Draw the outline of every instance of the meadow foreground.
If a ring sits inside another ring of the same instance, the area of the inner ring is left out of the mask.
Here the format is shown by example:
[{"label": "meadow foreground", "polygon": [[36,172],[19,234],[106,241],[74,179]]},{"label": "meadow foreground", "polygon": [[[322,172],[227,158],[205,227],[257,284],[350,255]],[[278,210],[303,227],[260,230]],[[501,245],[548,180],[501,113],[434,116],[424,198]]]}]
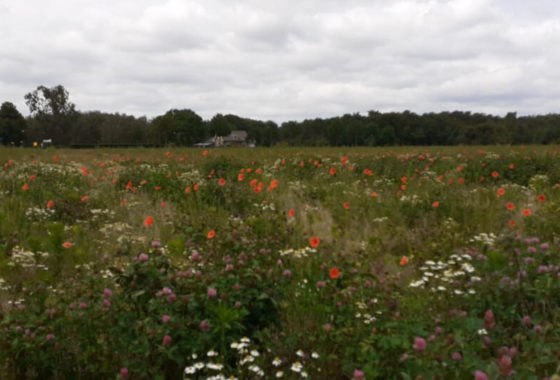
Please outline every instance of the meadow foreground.
[{"label": "meadow foreground", "polygon": [[560,354],[559,298],[560,282],[560,159],[555,147],[440,147],[380,149],[342,148],[68,150],[0,149],[3,166],[0,170],[0,371],[2,379],[219,379],[223,378],[404,379],[558,379]]}]

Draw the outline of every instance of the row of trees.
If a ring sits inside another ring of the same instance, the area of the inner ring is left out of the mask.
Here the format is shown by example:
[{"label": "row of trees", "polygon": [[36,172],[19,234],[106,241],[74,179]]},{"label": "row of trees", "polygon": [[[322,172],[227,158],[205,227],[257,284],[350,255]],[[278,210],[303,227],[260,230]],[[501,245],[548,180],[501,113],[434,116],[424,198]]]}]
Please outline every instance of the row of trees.
[{"label": "row of trees", "polygon": [[493,144],[539,144],[560,143],[560,114],[518,117],[515,113],[508,113],[505,117],[459,111],[451,112],[429,113],[419,115],[409,111],[385,113],[371,111],[366,115],[355,114],[332,118],[285,122],[278,126],[275,122],[254,120],[233,115],[218,114],[206,121],[190,109],[173,109],[151,120],[117,113],[111,114],[97,111],[80,113],[69,99],[68,91],[60,85],[50,88],[42,86],[24,96],[31,115],[25,119],[12,103],[6,102],[0,106],[0,138],[3,145],[29,145],[36,141],[52,138],[54,145],[80,147],[103,146],[189,146],[207,139],[212,136],[225,136],[234,130],[246,130],[249,139],[261,146],[269,146],[278,144],[291,145],[355,146]]}]

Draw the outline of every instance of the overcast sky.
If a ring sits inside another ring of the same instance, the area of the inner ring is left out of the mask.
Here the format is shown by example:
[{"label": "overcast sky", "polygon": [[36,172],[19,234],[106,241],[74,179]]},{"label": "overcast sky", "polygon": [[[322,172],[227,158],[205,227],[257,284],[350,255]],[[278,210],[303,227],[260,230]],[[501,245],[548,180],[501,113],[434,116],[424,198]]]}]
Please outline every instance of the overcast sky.
[{"label": "overcast sky", "polygon": [[97,110],[153,117],[173,108],[190,108],[207,120],[217,113],[232,113],[242,116],[278,122],[375,110],[391,111],[436,112],[456,109],[504,115],[508,110],[524,114],[560,112],[560,0],[409,0],[287,0],[198,0],[0,0],[0,102],[12,101],[24,115],[29,113],[22,97],[40,85],[51,87],[62,83],[79,110]]}]

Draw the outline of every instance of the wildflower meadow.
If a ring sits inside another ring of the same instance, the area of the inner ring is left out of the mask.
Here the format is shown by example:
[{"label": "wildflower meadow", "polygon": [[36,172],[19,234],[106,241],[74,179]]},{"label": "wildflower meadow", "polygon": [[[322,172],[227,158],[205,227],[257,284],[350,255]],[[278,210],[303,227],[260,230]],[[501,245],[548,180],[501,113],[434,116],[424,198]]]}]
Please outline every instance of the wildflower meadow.
[{"label": "wildflower meadow", "polygon": [[560,156],[555,146],[487,146],[483,147],[345,148],[102,149],[74,150],[7,148],[0,150],[0,379],[395,379],[560,379]]}]

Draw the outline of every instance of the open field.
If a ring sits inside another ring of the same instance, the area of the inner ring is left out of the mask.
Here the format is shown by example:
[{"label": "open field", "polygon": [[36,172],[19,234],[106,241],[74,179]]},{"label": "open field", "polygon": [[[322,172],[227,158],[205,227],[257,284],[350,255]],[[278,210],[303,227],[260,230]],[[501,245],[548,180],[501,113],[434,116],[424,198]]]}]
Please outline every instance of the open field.
[{"label": "open field", "polygon": [[322,148],[57,150],[0,149],[0,314],[0,379],[76,379],[291,378],[338,379],[555,379],[560,355],[560,158],[557,146],[489,147]]}]

